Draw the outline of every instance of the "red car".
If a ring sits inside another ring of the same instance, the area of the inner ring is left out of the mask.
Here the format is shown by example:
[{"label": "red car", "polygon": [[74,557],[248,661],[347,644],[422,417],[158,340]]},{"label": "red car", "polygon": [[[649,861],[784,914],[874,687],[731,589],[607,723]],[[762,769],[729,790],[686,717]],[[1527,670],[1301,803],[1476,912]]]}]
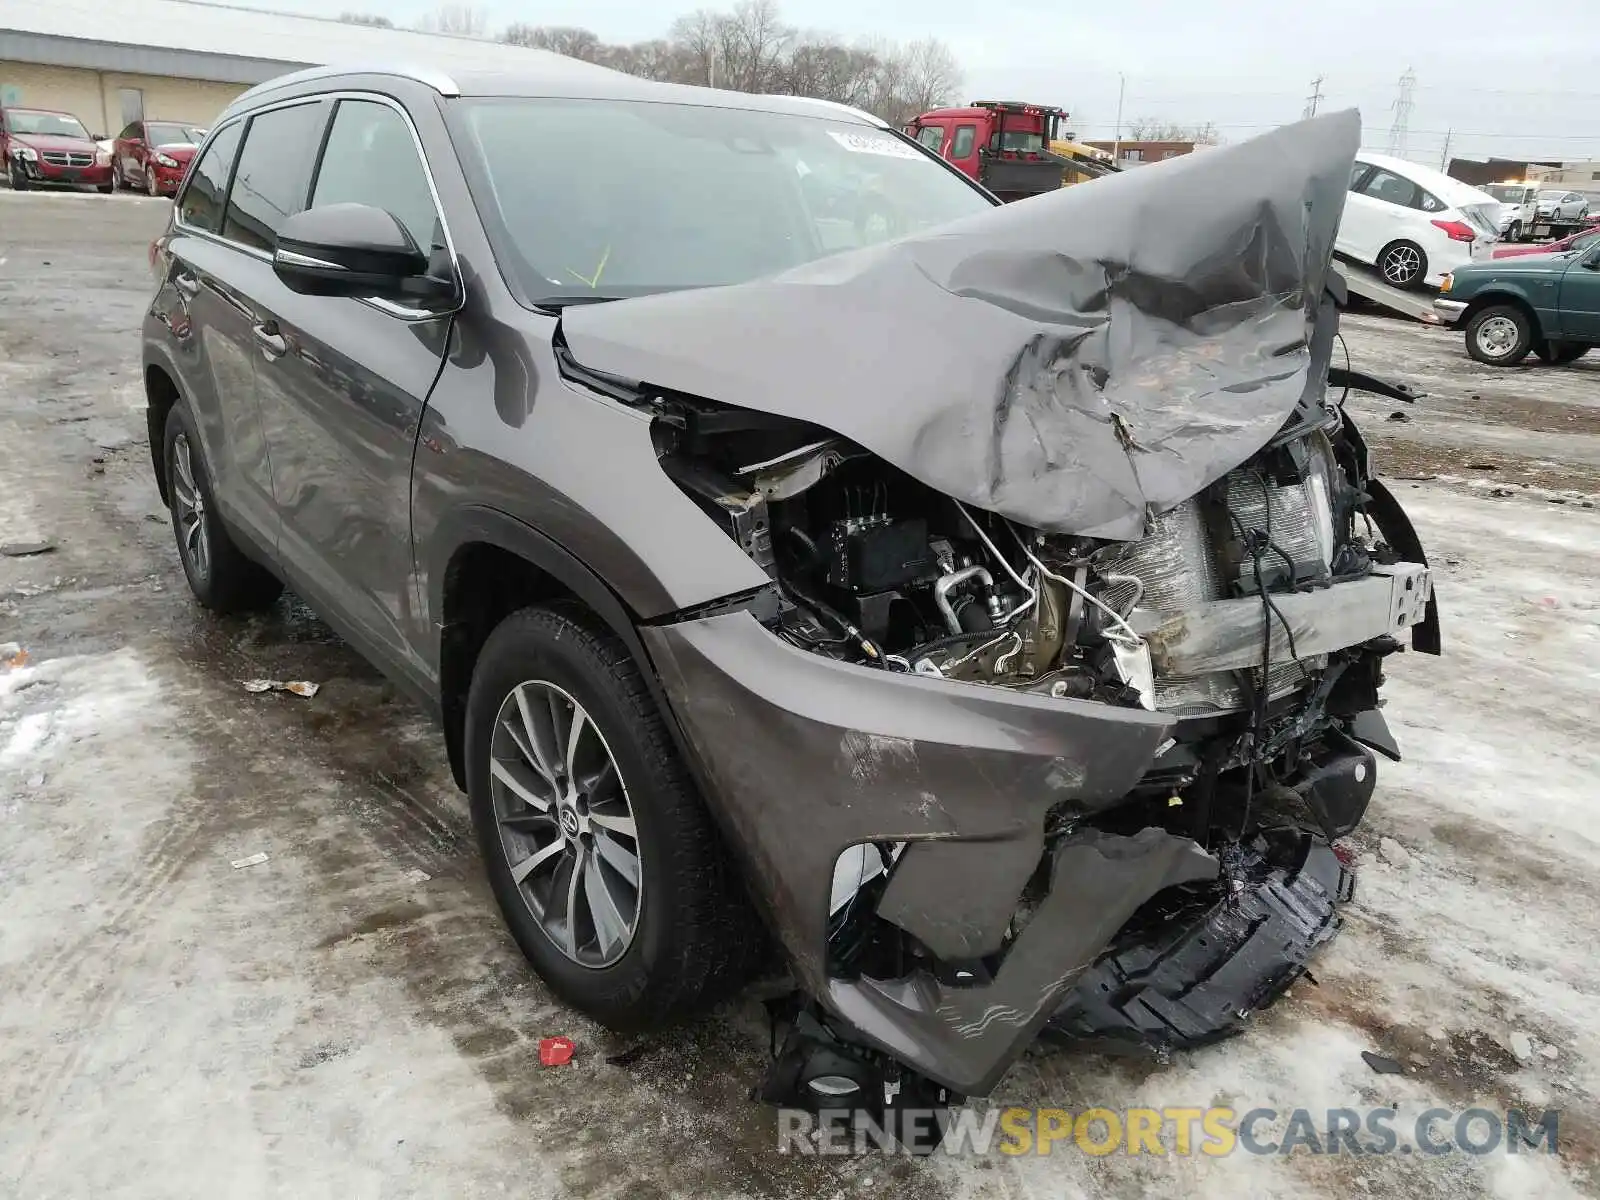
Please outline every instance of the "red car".
[{"label": "red car", "polygon": [[1496,259],[1579,250],[1600,242],[1600,229],[1593,224],[1560,240],[1541,244],[1499,243],[1492,249],[1490,257]]},{"label": "red car", "polygon": [[183,122],[149,120],[132,122],[118,135],[113,144],[113,172],[116,187],[141,187],[152,197],[174,194],[206,132],[204,128]]},{"label": "red car", "polygon": [[112,171],[110,157],[97,146],[96,141],[76,117],[63,112],[16,107],[0,108],[0,150],[12,188],[19,191],[42,185],[93,185],[102,193],[112,191]]}]

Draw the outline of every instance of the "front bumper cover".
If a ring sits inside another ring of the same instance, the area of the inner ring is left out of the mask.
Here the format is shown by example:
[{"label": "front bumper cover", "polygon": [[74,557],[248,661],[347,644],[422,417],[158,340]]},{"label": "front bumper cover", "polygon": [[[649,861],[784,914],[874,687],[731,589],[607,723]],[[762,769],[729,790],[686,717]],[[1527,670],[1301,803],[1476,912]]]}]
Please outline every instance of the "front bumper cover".
[{"label": "front bumper cover", "polygon": [[1192,841],[1152,828],[1127,838],[1089,831],[1067,837],[1055,851],[1049,893],[1007,951],[991,983],[953,986],[921,972],[893,983],[829,978],[826,925],[835,863],[845,848],[865,842],[906,842],[877,912],[915,935],[942,959],[998,952],[1024,887],[1044,856],[1045,816],[1053,809],[1089,814],[1122,798],[1148,769],[1174,724],[1165,714],[857,667],[805,652],[778,639],[744,611],[641,630],[713,809],[747,858],[748,876],[804,987],[869,1043],[957,1093],[985,1094],[1036,1035],[1073,981],[1138,907],[1168,885],[1214,878],[1218,862]]}]

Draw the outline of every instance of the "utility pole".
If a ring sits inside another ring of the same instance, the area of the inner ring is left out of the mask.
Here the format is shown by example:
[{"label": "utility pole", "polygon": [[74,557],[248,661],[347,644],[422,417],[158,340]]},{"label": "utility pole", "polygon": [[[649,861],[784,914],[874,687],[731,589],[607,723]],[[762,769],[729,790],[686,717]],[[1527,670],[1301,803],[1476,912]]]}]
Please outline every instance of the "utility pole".
[{"label": "utility pole", "polygon": [[1303,112],[1303,119],[1308,119],[1315,116],[1320,102],[1324,97],[1322,91],[1322,85],[1325,80],[1325,76],[1319,75],[1312,80],[1312,93],[1307,99],[1306,106]]},{"label": "utility pole", "polygon": [[1119,90],[1113,152],[1113,161],[1120,160],[1120,152],[1121,130],[1123,114],[1123,104],[1125,92],[1125,75],[1119,72]]},{"label": "utility pole", "polygon": [[1413,96],[1417,81],[1416,73],[1409,67],[1399,80],[1399,91],[1393,106],[1394,117],[1390,132],[1388,150],[1391,155],[1404,158],[1407,143],[1409,117],[1414,104]]},{"label": "utility pole", "polygon": [[1440,171],[1447,171],[1448,167],[1450,149],[1453,136],[1453,127],[1447,129],[1440,161]]}]

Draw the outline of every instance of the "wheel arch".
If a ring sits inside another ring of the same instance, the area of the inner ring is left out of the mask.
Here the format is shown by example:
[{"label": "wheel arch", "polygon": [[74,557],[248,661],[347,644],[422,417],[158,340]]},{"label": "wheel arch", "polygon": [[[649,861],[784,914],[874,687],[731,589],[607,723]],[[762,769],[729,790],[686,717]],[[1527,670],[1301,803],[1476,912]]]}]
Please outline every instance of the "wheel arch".
[{"label": "wheel arch", "polygon": [[1529,319],[1534,340],[1539,340],[1543,335],[1540,321],[1537,311],[1527,298],[1514,291],[1496,289],[1479,293],[1469,300],[1467,307],[1457,321],[1458,326],[1464,329],[1476,315],[1488,308],[1506,304],[1519,309]]},{"label": "wheel arch", "polygon": [[479,653],[493,628],[512,610],[547,601],[577,602],[606,625],[623,643],[639,667],[674,740],[682,747],[682,736],[636,628],[637,619],[617,593],[585,563],[554,540],[506,513],[482,506],[467,506],[454,512],[437,530],[427,578],[430,621],[438,633],[438,694],[452,772],[458,785],[465,790],[464,737],[467,694]]},{"label": "wheel arch", "polygon": [[172,409],[180,400],[180,392],[173,376],[162,365],[151,363],[145,365],[144,380],[147,403],[147,422],[148,444],[152,462],[152,467],[163,504],[170,504],[163,452],[164,437],[167,419]]}]

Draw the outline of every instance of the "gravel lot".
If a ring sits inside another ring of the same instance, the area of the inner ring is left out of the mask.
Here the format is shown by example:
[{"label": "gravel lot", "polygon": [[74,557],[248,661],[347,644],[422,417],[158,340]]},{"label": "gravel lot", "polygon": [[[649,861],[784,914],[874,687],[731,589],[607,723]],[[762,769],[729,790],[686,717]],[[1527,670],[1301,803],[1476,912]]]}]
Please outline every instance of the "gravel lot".
[{"label": "gravel lot", "polygon": [[[606,1059],[629,1045],[556,1005],[523,964],[492,907],[435,731],[307,610],[286,600],[266,616],[231,622],[207,617],[188,598],[150,471],[135,334],[148,293],[145,248],[167,216],[164,201],[0,193],[0,542],[53,539],[53,553],[0,560],[0,643],[19,641],[32,661],[0,676],[0,1196],[335,1197],[609,1196],[1026,1197],[1179,1195],[1481,1197],[1600,1195],[1599,832],[1593,716],[1600,711],[1600,511],[1600,368],[1600,353],[1571,367],[1489,371],[1469,362],[1455,333],[1364,316],[1346,322],[1352,361],[1430,392],[1399,421],[1390,402],[1351,401],[1419,526],[1437,567],[1448,656],[1393,659],[1390,711],[1408,759],[1382,768],[1379,794],[1355,847],[1363,869],[1346,930],[1305,981],[1238,1040],[1161,1065],[1039,1050],[1004,1079],[991,1103],[1306,1108],[1401,1106],[1400,1131],[1422,1108],[1559,1108],[1562,1154],[1088,1156],[1065,1144],[1048,1157],[804,1158],[777,1154],[774,1116],[745,1099],[765,1060],[765,1025],[754,1002],[738,1003],[653,1042],[627,1066]],[[573,1066],[541,1069],[536,1040],[559,1032],[579,1044]],[[316,697],[245,693],[239,679],[314,679]],[[1406,1075],[1375,1075],[1361,1050],[1400,1059]]]}]

